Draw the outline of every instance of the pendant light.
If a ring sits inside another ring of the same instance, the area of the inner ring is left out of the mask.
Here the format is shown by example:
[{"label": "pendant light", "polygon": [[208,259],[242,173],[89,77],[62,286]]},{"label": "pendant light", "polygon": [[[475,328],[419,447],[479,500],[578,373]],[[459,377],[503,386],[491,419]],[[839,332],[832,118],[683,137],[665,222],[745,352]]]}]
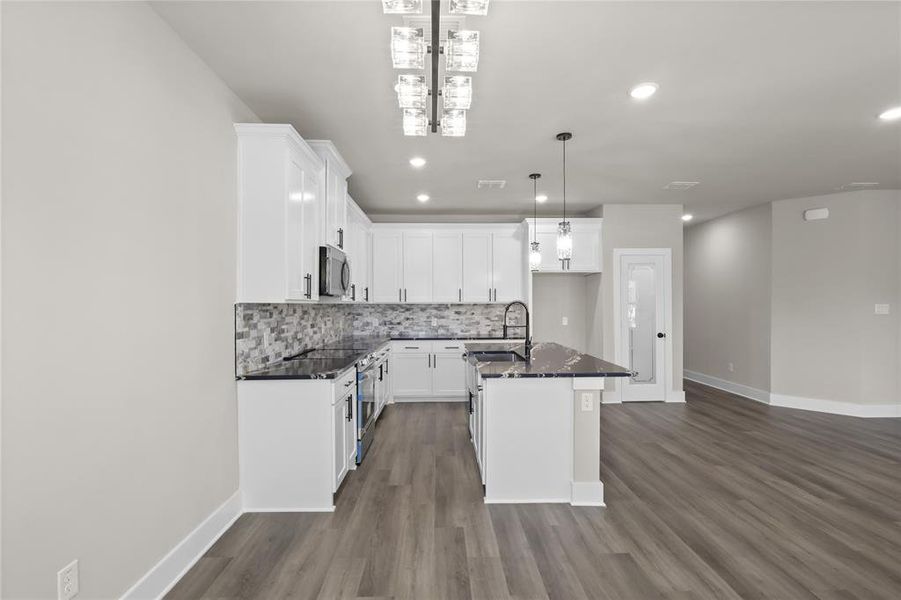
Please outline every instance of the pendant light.
[{"label": "pendant light", "polygon": [[538,271],[541,264],[541,256],[540,245],[537,239],[537,181],[542,175],[538,173],[534,173],[529,175],[533,182],[534,209],[533,224],[533,230],[534,236],[533,240],[530,244],[529,264],[532,271]]},{"label": "pendant light", "polygon": [[557,257],[561,262],[564,269],[569,268],[569,264],[572,256],[572,234],[570,222],[566,220],[566,156],[566,142],[572,138],[572,133],[568,132],[557,133],[556,139],[563,142],[563,214],[561,222],[558,224],[556,245],[557,249]]}]

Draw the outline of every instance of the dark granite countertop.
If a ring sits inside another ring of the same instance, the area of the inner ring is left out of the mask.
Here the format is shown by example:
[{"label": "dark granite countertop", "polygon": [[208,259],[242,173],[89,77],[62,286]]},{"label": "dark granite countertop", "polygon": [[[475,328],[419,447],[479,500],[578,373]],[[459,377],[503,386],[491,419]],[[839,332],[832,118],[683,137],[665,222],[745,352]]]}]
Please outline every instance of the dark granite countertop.
[{"label": "dark granite countertop", "polygon": [[[515,378],[532,377],[536,378],[555,377],[626,377],[631,375],[630,370],[598,358],[552,342],[534,344],[532,348],[530,359],[526,361],[504,362],[478,362],[473,355],[468,356],[467,360],[476,367],[483,378]],[[494,344],[480,344],[471,348],[467,346],[467,351],[513,352],[525,357],[525,348],[522,343],[508,342],[501,342]]]},{"label": "dark granite countertop", "polygon": [[238,377],[239,380],[292,379],[334,379],[349,368],[353,367],[361,358],[376,351],[393,340],[403,341],[408,340],[502,340],[498,336],[471,334],[454,334],[403,332],[392,336],[350,336],[322,346],[319,350],[327,350],[344,351],[341,355],[329,358],[303,358],[281,361]]}]

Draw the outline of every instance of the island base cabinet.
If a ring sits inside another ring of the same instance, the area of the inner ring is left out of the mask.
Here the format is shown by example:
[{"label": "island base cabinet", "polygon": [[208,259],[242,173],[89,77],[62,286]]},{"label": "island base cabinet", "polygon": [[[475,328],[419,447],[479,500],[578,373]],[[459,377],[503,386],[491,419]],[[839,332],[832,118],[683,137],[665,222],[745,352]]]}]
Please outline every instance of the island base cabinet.
[{"label": "island base cabinet", "polygon": [[466,401],[466,364],[463,359],[464,343],[456,340],[439,340],[429,341],[417,340],[415,341],[396,341],[392,347],[392,363],[393,373],[392,390],[395,401],[427,401],[431,400],[450,401]]},{"label": "island base cabinet", "polygon": [[481,432],[476,436],[482,449],[483,472],[486,503],[570,503],[572,499],[573,445],[573,404],[572,380],[568,378],[483,378],[480,406]]}]

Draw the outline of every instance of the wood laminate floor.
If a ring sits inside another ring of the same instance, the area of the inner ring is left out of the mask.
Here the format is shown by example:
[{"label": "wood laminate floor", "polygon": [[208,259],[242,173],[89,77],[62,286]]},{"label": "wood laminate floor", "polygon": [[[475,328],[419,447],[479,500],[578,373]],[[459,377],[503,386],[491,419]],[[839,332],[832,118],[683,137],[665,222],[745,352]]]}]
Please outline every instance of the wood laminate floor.
[{"label": "wood laminate floor", "polygon": [[168,598],[327,598],[496,599],[517,598],[675,600],[709,599],[860,600],[901,598],[901,420],[851,418],[768,407],[687,381],[685,405],[641,404],[602,406],[602,477],[606,487],[607,508],[574,508],[567,505],[484,505],[466,423],[466,404],[405,404],[388,407],[378,425],[376,442],[362,467],[350,475],[340,492],[334,514],[248,514],[241,517],[172,590]]}]

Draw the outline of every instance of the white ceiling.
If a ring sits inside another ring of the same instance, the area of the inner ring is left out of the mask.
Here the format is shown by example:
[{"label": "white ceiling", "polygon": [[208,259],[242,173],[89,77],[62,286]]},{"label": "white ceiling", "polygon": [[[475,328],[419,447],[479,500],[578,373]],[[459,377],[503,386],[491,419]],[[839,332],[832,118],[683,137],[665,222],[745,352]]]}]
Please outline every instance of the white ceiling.
[{"label": "white ceiling", "polygon": [[[465,138],[404,138],[394,92],[388,42],[390,25],[402,25],[401,16],[383,15],[379,0],[333,1],[320,2],[156,2],[153,7],[265,122],[291,122],[305,139],[332,138],[352,168],[351,194],[367,213],[440,215],[491,214],[525,215],[531,211],[531,172],[542,172],[541,188],[551,196],[541,213],[559,213],[562,185],[561,148],[554,135],[567,129],[575,134],[568,146],[567,210],[577,214],[606,203],[682,203],[701,220],[770,200],[828,193],[851,182],[877,181],[885,188],[901,188],[901,123],[876,120],[879,111],[901,103],[901,4],[876,2],[647,3],[493,1],[487,17],[467,17],[467,27],[482,31],[481,62],[474,79],[474,98]],[[645,80],[660,84],[658,95],[642,103],[628,97],[629,87]],[[477,191],[477,179],[507,179],[507,188],[499,191]],[[680,192],[661,189],[670,180],[701,181],[694,189]],[[410,168],[408,158],[419,155],[429,160],[424,170]],[[426,191],[433,200],[421,205],[414,196]]]}]

